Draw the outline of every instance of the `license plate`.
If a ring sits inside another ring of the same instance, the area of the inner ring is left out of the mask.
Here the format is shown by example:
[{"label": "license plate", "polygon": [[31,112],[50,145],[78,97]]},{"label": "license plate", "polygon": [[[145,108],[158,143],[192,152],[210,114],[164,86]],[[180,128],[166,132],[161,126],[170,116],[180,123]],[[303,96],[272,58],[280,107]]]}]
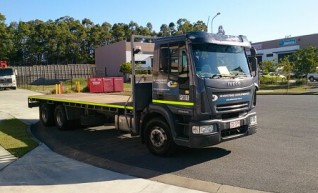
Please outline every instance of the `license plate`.
[{"label": "license plate", "polygon": [[230,129],[240,127],[241,125],[240,124],[240,120],[236,121],[230,122]]}]

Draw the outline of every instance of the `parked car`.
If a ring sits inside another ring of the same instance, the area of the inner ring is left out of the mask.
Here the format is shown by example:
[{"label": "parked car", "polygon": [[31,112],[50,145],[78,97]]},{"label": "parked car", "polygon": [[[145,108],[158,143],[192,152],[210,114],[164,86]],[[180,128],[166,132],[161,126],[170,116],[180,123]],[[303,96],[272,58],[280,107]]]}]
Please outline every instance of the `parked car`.
[{"label": "parked car", "polygon": [[287,80],[286,76],[273,72],[270,72],[266,74],[264,73],[261,75],[262,77],[272,82],[282,82]]},{"label": "parked car", "polygon": [[307,79],[311,82],[318,81],[318,73],[308,73],[307,75]]}]

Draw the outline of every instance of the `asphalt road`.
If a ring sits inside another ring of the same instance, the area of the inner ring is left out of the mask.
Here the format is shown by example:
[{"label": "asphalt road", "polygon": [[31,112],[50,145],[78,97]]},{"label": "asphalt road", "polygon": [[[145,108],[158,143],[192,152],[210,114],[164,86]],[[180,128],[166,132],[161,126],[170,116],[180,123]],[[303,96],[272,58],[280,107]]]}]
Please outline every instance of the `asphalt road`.
[{"label": "asphalt road", "polygon": [[258,103],[257,108],[259,128],[256,134],[220,144],[212,148],[204,149],[192,149],[182,148],[174,157],[162,158],[151,155],[143,144],[141,144],[139,138],[132,138],[122,134],[111,127],[98,127],[65,131],[59,131],[55,127],[45,128],[39,123],[31,129],[37,138],[43,141],[53,150],[66,156],[92,164],[96,166],[126,173],[140,177],[150,178],[164,174],[172,174],[189,178],[252,189],[274,192],[289,193],[297,193],[301,192],[312,193],[318,192],[318,124],[317,118],[318,108],[318,97],[297,95],[273,96],[258,96]]}]

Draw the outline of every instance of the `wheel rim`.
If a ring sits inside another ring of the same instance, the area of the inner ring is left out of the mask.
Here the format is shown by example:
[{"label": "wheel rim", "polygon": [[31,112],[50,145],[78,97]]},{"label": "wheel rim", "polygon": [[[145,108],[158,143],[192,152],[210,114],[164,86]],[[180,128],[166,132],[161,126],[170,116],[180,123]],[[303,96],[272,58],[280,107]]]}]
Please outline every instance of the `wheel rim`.
[{"label": "wheel rim", "polygon": [[150,136],[150,140],[153,145],[154,146],[158,148],[159,148],[165,145],[165,144],[167,140],[167,136],[165,132],[162,128],[158,127],[156,127],[151,131]]}]

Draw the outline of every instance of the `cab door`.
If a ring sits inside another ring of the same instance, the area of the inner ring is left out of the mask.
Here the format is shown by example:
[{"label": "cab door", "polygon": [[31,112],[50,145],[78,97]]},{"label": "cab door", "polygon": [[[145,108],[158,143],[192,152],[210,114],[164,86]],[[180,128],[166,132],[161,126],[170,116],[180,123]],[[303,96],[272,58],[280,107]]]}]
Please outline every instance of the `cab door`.
[{"label": "cab door", "polygon": [[159,69],[158,76],[154,76],[153,89],[153,98],[159,100],[168,101],[178,103],[176,102],[189,101],[190,96],[189,87],[189,75],[188,56],[187,58],[185,43],[183,42],[177,42],[179,43],[168,44],[164,44],[160,46],[159,51]]}]

